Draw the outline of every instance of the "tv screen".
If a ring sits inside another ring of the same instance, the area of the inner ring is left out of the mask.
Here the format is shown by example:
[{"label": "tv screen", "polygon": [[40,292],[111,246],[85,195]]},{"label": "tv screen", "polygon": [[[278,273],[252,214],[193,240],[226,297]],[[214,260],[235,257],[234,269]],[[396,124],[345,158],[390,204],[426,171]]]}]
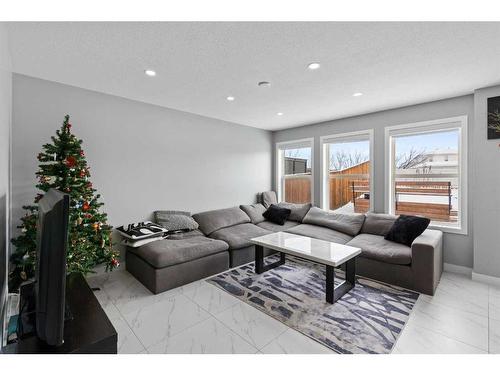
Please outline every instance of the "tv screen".
[{"label": "tv screen", "polygon": [[66,261],[69,212],[69,195],[56,190],[51,189],[38,201],[37,252],[36,281],[35,287],[36,305],[36,324],[37,336],[49,345],[57,346],[63,344],[63,338],[65,307]]}]

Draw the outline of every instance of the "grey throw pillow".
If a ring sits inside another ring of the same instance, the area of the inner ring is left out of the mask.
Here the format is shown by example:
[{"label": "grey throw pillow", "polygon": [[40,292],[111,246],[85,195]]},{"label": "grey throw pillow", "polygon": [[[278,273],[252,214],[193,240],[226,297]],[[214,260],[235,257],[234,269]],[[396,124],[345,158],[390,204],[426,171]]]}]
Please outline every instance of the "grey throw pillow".
[{"label": "grey throw pillow", "polygon": [[154,215],[156,223],[157,223],[167,229],[169,232],[182,230],[187,231],[198,229],[198,223],[191,217],[189,212],[181,211],[155,211]]},{"label": "grey throw pillow", "polygon": [[301,223],[308,212],[312,206],[311,203],[300,204],[284,202],[282,202],[276,205],[281,208],[291,209],[291,213],[288,219],[289,220],[299,222]]},{"label": "grey throw pillow", "polygon": [[266,209],[262,204],[258,203],[257,204],[247,205],[240,205],[240,209],[244,211],[250,218],[252,223],[255,224],[265,221],[263,214],[266,210]]}]

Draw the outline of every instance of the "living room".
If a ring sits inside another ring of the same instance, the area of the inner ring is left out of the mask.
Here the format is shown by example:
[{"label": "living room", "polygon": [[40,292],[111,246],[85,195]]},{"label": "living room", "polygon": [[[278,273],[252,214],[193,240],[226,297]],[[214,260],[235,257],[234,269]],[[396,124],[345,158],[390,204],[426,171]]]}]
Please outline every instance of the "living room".
[{"label": "living room", "polygon": [[498,251],[500,212],[498,157],[500,150],[500,82],[498,74],[500,23],[441,19],[437,22],[320,22],[277,22],[255,18],[243,22],[161,21],[155,20],[71,22],[63,14],[56,23],[16,17],[0,22],[0,127],[1,318],[2,354],[84,353],[133,354],[142,359],[147,354],[290,354],[401,354],[500,354],[500,256]]}]

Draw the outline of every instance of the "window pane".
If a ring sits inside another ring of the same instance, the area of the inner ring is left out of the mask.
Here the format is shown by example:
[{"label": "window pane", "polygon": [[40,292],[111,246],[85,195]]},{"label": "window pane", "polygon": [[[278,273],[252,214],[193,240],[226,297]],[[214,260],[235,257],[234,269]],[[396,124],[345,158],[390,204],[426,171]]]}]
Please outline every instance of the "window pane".
[{"label": "window pane", "polygon": [[311,147],[301,148],[283,150],[283,169],[284,173],[282,185],[282,196],[284,201],[292,203],[310,203],[311,201]]},{"label": "window pane", "polygon": [[370,152],[370,144],[368,140],[361,140],[329,144],[329,174],[328,178],[329,192],[329,208],[338,212],[351,213],[363,213],[368,211],[370,206],[370,185],[369,176],[370,162],[369,158]]},{"label": "window pane", "polygon": [[394,169],[395,173],[393,189],[394,199],[394,210],[396,214],[419,215],[427,217],[435,224],[458,227],[459,193],[459,129],[446,131],[394,137]]}]

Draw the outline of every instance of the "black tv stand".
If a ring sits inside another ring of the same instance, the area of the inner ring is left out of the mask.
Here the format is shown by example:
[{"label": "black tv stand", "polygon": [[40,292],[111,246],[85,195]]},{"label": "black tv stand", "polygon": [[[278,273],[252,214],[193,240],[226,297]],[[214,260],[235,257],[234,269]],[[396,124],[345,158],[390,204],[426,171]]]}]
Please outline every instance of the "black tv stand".
[{"label": "black tv stand", "polygon": [[[50,346],[38,339],[34,333],[29,333],[25,331],[23,336],[15,343],[8,345],[3,349],[5,353],[41,354],[48,353],[61,354],[66,353],[79,354],[117,354],[117,335],[116,331],[88,285],[84,277],[80,274],[69,274],[66,280],[66,309],[70,315],[65,314],[64,335],[64,343],[59,346]],[[26,297],[21,294],[21,301]]]}]

